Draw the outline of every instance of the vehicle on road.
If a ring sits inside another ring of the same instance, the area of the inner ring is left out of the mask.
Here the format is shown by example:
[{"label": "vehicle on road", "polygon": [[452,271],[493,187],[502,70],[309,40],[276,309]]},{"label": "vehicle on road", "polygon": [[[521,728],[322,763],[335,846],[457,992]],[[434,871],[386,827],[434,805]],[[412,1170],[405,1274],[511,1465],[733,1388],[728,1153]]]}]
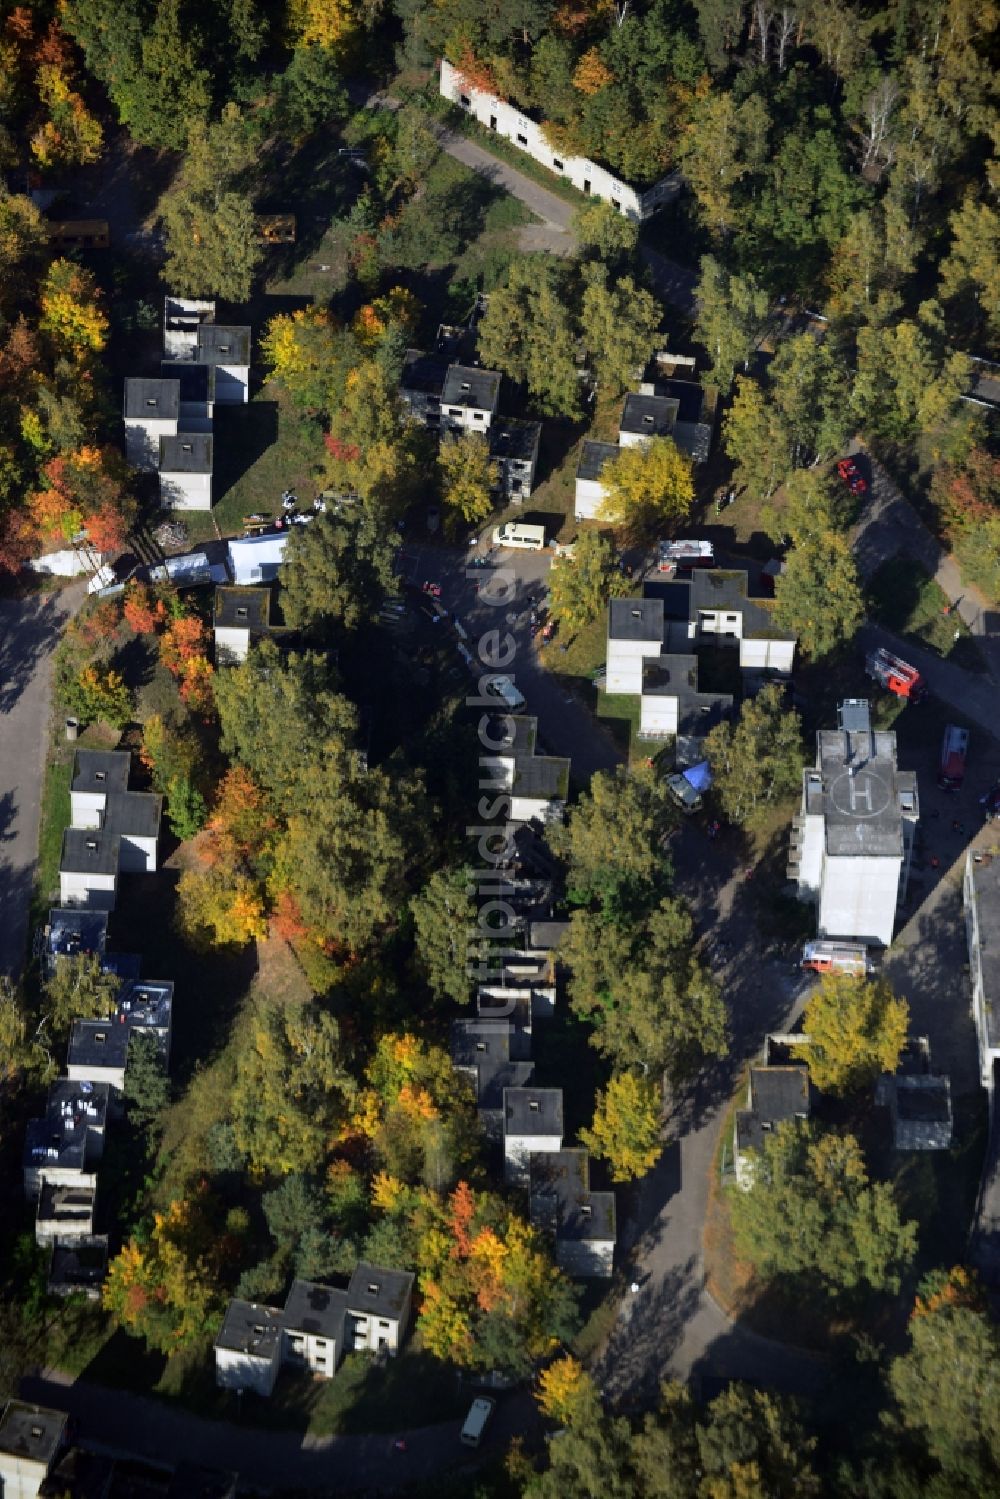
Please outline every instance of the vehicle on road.
[{"label": "vehicle on road", "polygon": [[921,700],[927,693],[926,683],[917,669],[884,648],[879,648],[865,657],[865,670],[867,675],[894,695],[915,703]]},{"label": "vehicle on road", "polygon": [[486,677],[482,683],[483,689],[487,694],[495,697],[512,712],[518,712],[525,708],[526,700],[514,683],[512,677],[505,675]]},{"label": "vehicle on road", "polygon": [[845,458],[837,463],[837,472],[841,479],[850,489],[852,494],[859,495],[866,493],[868,486],[853,458]]},{"label": "vehicle on road", "polygon": [[666,780],[666,786],[668,793],[680,809],[686,814],[691,814],[699,810],[703,805],[703,800],[700,793],[682,771],[669,774]]},{"label": "vehicle on road", "polygon": [[711,567],[715,565],[714,547],[712,542],[707,540],[682,539],[673,541],[661,540],[658,544],[657,571],[669,578],[675,577],[679,571],[700,567]]},{"label": "vehicle on road", "polygon": [[495,1410],[496,1401],[489,1397],[477,1397],[473,1402],[467,1415],[460,1434],[462,1444],[473,1447],[479,1446]]},{"label": "vehicle on road", "polygon": [[949,723],[944,730],[938,778],[938,786],[946,790],[959,790],[964,780],[969,742],[969,730]]},{"label": "vehicle on road", "polygon": [[868,948],[865,944],[821,940],[805,942],[799,967],[820,974],[832,972],[865,975],[874,972],[874,964]]},{"label": "vehicle on road", "polygon": [[1000,782],[998,780],[986,794],[979,799],[985,821],[1000,820]]},{"label": "vehicle on road", "polygon": [[493,543],[500,547],[543,551],[546,543],[544,526],[511,521],[496,527],[493,532]]}]

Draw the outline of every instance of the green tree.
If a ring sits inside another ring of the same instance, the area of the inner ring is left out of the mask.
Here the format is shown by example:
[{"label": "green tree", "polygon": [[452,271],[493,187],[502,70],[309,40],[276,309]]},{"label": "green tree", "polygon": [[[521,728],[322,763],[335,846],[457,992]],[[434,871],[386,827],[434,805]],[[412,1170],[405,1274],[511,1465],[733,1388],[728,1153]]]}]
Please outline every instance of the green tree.
[{"label": "green tree", "polygon": [[917,1224],[902,1222],[890,1183],[870,1183],[861,1149],[853,1135],[821,1134],[801,1120],[783,1123],[765,1137],[749,1190],[732,1189],[730,1207],[737,1250],[766,1280],[797,1277],[800,1284],[833,1298],[843,1293],[898,1292],[903,1272],[913,1260],[917,1239]]},{"label": "green tree", "polygon": [[790,458],[793,467],[802,468],[827,459],[841,450],[849,434],[847,372],[831,345],[807,333],[783,342],[769,370],[772,399],[783,419],[783,425],[791,444]]},{"label": "green tree", "polygon": [[284,72],[277,81],[276,118],[281,134],[293,140],[299,140],[311,134],[321,126],[334,128],[347,118],[350,111],[349,101],[343,87],[343,76],[337,61],[327,48],[306,46],[295,48]]},{"label": "green tree", "polygon": [[744,700],[737,723],[722,722],[711,730],[705,741],[705,753],[711,764],[715,788],[727,818],[736,824],[751,825],[764,813],[771,802],[791,794],[800,786],[802,765],[801,723],[797,713],[783,711],[783,691],[777,684],[767,684],[755,697]]},{"label": "green tree", "polygon": [[505,285],[491,292],[487,310],[479,326],[478,353],[483,366],[498,369],[527,388],[539,413],[548,416],[574,416],[580,406],[576,325],[573,309],[575,292],[571,284],[571,272],[538,256],[513,262]]},{"label": "green tree", "polygon": [[170,1100],[170,1086],[159,1039],[150,1033],[134,1032],[129,1040],[128,1059],[123,1091],[129,1121],[140,1130],[159,1133],[163,1126],[163,1117]]},{"label": "green tree", "polygon": [[414,924],[415,961],[436,999],[463,1004],[469,1003],[473,985],[470,969],[475,955],[474,946],[477,933],[477,911],[472,895],[473,888],[471,871],[465,867],[440,869],[434,872],[421,891],[411,899],[410,906]]},{"label": "green tree", "polygon": [[399,517],[424,480],[428,466],[426,460],[426,435],[416,423],[404,422],[397,387],[397,376],[377,357],[363,361],[348,371],[342,400],[331,417],[331,432],[325,439],[324,473],[331,487],[358,492],[383,520]]},{"label": "green tree", "polygon": [[578,243],[579,253],[586,257],[594,257],[610,269],[617,268],[631,257],[638,245],[638,226],[626,218],[609,203],[598,199],[593,199],[574,211],[572,227]]},{"label": "green tree", "polygon": [[774,503],[764,506],[761,512],[761,522],[768,535],[778,543],[787,537],[796,545],[814,543],[828,533],[846,533],[854,517],[858,503],[843,483],[830,472],[798,469],[789,475]]},{"label": "green tree", "polygon": [[896,996],[888,979],[831,973],[823,976],[818,988],[806,1006],[803,1024],[811,1042],[807,1054],[811,1078],[820,1090],[835,1094],[855,1092],[870,1086],[880,1073],[894,1073],[907,1036],[909,1012],[905,999]]},{"label": "green tree", "polygon": [[28,1020],[20,990],[7,975],[0,975],[0,1085],[8,1083],[20,1073],[45,1069],[49,1054],[37,1040],[28,1038]]},{"label": "green tree", "polygon": [[969,327],[974,331],[983,325],[995,339],[1000,333],[1000,215],[991,207],[969,194],[948,221],[952,236],[950,251],[940,265],[940,292],[943,300],[964,313]]},{"label": "green tree", "polygon": [[796,1414],[794,1403],[784,1403],[780,1398],[747,1385],[731,1385],[712,1401],[704,1418],[698,1422],[696,1434],[701,1480],[697,1493],[708,1499],[801,1499],[819,1499],[823,1486],[810,1461],[817,1440],[807,1436]]},{"label": "green tree", "polygon": [[737,368],[741,366],[745,369],[767,326],[770,298],[753,274],[730,271],[714,256],[705,256],[701,262],[701,273],[696,294],[697,306],[696,335],[707,350],[711,361],[709,376],[726,394],[731,389]]},{"label": "green tree", "polygon": [[45,1023],[53,1037],[61,1038],[67,1035],[76,1019],[104,1019],[113,1013],[120,984],[117,974],[104,972],[99,955],[88,953],[57,956],[51,975],[43,982],[42,1005]]},{"label": "green tree", "polygon": [[332,1015],[314,1007],[294,1007],[262,1002],[251,1014],[237,1045],[236,1074],[228,1102],[236,1146],[252,1170],[281,1176],[318,1170],[332,1150],[354,1091],[353,1083],[343,1064],[339,1029]]},{"label": "green tree", "polygon": [[604,613],[610,598],[627,595],[632,585],[622,575],[616,563],[616,552],[611,535],[589,529],[581,533],[577,540],[572,555],[555,560],[549,576],[549,607],[551,615],[561,628],[573,632],[583,628]]},{"label": "green tree", "polygon": [[384,598],[395,590],[394,564],[399,545],[395,533],[387,533],[367,510],[357,505],[348,514],[327,509],[306,525],[292,528],[282,568],[282,608],[288,625],[309,632],[328,646],[344,631],[352,631],[375,617]]},{"label": "green tree", "polygon": [[307,412],[327,414],[337,409],[343,400],[349,371],[360,361],[360,350],[352,334],[339,326],[327,309],[312,305],[288,313],[280,313],[271,319],[261,341],[262,356],[270,377],[283,387],[295,405]]},{"label": "green tree", "polygon": [[620,277],[610,283],[604,276],[590,276],[583,294],[581,317],[582,340],[596,383],[603,394],[620,395],[636,383],[662,339],[659,332],[663,319],[663,310],[650,293],[637,286],[632,277]]},{"label": "green tree", "polygon": [[579,906],[599,901],[605,909],[629,908],[638,902],[644,908],[655,902],[672,872],[662,845],[676,818],[662,781],[651,768],[642,766],[630,770],[620,767],[613,772],[600,771],[592,777],[589,789],[569,811],[566,822],[549,828],[548,839],[553,850],[567,865],[567,891],[570,902]]},{"label": "green tree", "polygon": [[863,617],[864,609],[857,571],[848,540],[842,535],[829,532],[793,547],[775,586],[774,619],[779,626],[796,634],[799,648],[813,659],[820,659],[851,639]]},{"label": "green tree", "polygon": [[209,124],[199,118],[190,118],[185,159],[173,183],[160,199],[159,210],[167,241],[166,277],[177,292],[193,296],[217,296],[233,302],[246,302],[261,254],[251,194],[245,183],[258,151],[254,128],[234,105],[227,105],[219,121]]},{"label": "green tree", "polygon": [[633,447],[623,448],[602,470],[602,481],[607,491],[600,516],[637,539],[662,534],[688,515],[695,496],[691,462],[670,438],[654,438]]},{"label": "green tree", "polygon": [[865,327],[858,332],[857,371],[851,396],[851,410],[868,433],[891,442],[911,442],[916,436],[934,430],[952,414],[968,381],[970,367],[966,356],[956,354],[940,356],[927,335],[915,321],[901,321],[883,328]]},{"label": "green tree", "polygon": [[753,95],[738,104],[734,92],[710,92],[692,111],[678,150],[680,164],[697,203],[700,216],[715,239],[726,240],[738,225],[740,216],[736,190],[741,182],[759,168],[762,162],[769,122],[766,107],[758,95]]},{"label": "green tree", "polygon": [[131,89],[120,91],[117,100],[121,119],[138,143],[159,148],[183,149],[193,125],[203,123],[211,101],[210,75],[201,62],[200,37],[189,16],[182,14],[181,0],[162,0],[156,7],[151,28],[143,37],[140,49],[140,67]]},{"label": "green tree", "polygon": [[166,784],[167,804],[167,818],[174,836],[183,841],[193,838],[203,826],[206,818],[206,807],[204,797],[188,776],[178,775],[171,778]]},{"label": "green tree", "polygon": [[893,1360],[889,1372],[889,1386],[898,1408],[900,1421],[905,1431],[918,1439],[945,1482],[929,1486],[924,1492],[986,1494],[995,1491],[1000,1480],[1000,1337],[993,1322],[982,1309],[946,1301],[932,1310],[914,1312],[909,1324],[910,1343],[907,1352]]},{"label": "green tree", "polygon": [[734,480],[755,500],[768,500],[792,469],[792,436],[783,414],[775,403],[768,399],[759,383],[751,377],[741,376],[737,381],[736,394],[723,422],[723,441],[727,453],[734,463]]},{"label": "green tree", "polygon": [[654,1082],[645,1076],[625,1072],[614,1075],[606,1088],[597,1093],[594,1117],[590,1128],[579,1130],[581,1143],[597,1158],[605,1160],[614,1182],[630,1181],[647,1173],[656,1163],[663,1149],[660,1093]]},{"label": "green tree", "polygon": [[442,438],[438,453],[438,465],[445,532],[452,540],[465,528],[479,526],[489,514],[493,504],[492,493],[499,480],[499,465],[490,459],[488,442],[484,435],[472,431],[456,436]]}]

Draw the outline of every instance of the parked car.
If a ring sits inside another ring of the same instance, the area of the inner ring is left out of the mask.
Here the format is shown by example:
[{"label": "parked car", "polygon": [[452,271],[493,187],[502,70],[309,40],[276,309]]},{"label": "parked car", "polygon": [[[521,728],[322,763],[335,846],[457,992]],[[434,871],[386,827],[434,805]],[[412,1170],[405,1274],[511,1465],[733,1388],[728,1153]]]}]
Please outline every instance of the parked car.
[{"label": "parked car", "polygon": [[667,777],[666,786],[668,793],[684,814],[691,814],[701,809],[703,802],[702,796],[695,788],[682,772],[674,772]]},{"label": "parked car", "polygon": [[496,527],[493,532],[493,544],[499,547],[535,550],[542,550],[545,546],[545,530],[543,526],[511,521]]},{"label": "parked car", "polygon": [[942,746],[938,779],[938,785],[944,790],[959,790],[964,780],[969,741],[969,730],[955,725],[948,725],[945,729]]},{"label": "parked car", "polygon": [[460,1440],[464,1445],[478,1447],[495,1410],[496,1403],[493,1398],[482,1396],[473,1401],[460,1433]]},{"label": "parked car", "polygon": [[526,705],[526,700],[523,695],[514,684],[512,677],[504,674],[483,679],[483,689],[489,695],[495,697],[510,711],[516,713],[521,711]]},{"label": "parked car", "polygon": [[842,480],[850,489],[853,494],[858,495],[866,493],[868,486],[853,458],[845,458],[837,463],[837,471]]}]

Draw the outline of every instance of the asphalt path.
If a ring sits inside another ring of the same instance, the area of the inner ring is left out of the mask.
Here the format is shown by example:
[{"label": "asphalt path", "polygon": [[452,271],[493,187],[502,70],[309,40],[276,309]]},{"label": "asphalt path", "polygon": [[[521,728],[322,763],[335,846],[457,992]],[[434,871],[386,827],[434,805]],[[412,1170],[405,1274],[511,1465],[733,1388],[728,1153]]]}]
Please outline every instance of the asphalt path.
[{"label": "asphalt path", "polygon": [[0,599],[0,913],[0,972],[17,977],[25,962],[30,908],[38,851],[39,824],[51,706],[52,657],[66,623],[86,596],[82,582],[52,593],[29,593],[22,597]]}]

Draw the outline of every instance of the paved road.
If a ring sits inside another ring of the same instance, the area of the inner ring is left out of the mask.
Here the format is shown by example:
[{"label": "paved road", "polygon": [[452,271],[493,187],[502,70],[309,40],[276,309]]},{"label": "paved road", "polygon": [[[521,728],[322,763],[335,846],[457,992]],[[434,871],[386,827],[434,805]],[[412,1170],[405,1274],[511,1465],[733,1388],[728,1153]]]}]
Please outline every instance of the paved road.
[{"label": "paved road", "polygon": [[530,1396],[519,1392],[501,1403],[482,1452],[471,1452],[459,1443],[460,1420],[400,1433],[407,1443],[406,1453],[395,1452],[391,1435],[314,1437],[269,1429],[203,1419],[187,1410],[120,1390],[113,1391],[81,1381],[69,1384],[64,1377],[50,1372],[21,1380],[21,1398],[68,1412],[77,1419],[83,1445],[170,1464],[180,1459],[235,1471],[251,1486],[284,1491],[291,1487],[324,1492],[388,1492],[457,1468],[470,1472],[538,1420]]},{"label": "paved road", "polygon": [[0,849],[0,972],[16,976],[24,965],[30,906],[38,850],[39,820],[48,734],[51,693],[52,656],[66,622],[85,598],[84,584],[75,584],[56,592],[0,600]]},{"label": "paved road", "polygon": [[939,585],[975,637],[994,681],[1000,684],[1000,611],[994,610],[978,589],[963,583],[959,567],[954,558],[944,550],[884,468],[867,454],[859,441],[851,443],[851,451],[864,454],[862,467],[867,467],[870,478],[869,496],[851,538],[861,576],[867,581],[885,561],[901,553],[920,563]]},{"label": "paved road", "polygon": [[881,626],[869,623],[860,628],[856,637],[859,650],[866,652],[882,645],[917,668],[924,677],[932,694],[953,709],[962,717],[976,723],[990,734],[997,734],[1000,729],[1000,714],[997,702],[997,684],[988,673],[977,674],[971,673],[936,654],[896,635]]}]

